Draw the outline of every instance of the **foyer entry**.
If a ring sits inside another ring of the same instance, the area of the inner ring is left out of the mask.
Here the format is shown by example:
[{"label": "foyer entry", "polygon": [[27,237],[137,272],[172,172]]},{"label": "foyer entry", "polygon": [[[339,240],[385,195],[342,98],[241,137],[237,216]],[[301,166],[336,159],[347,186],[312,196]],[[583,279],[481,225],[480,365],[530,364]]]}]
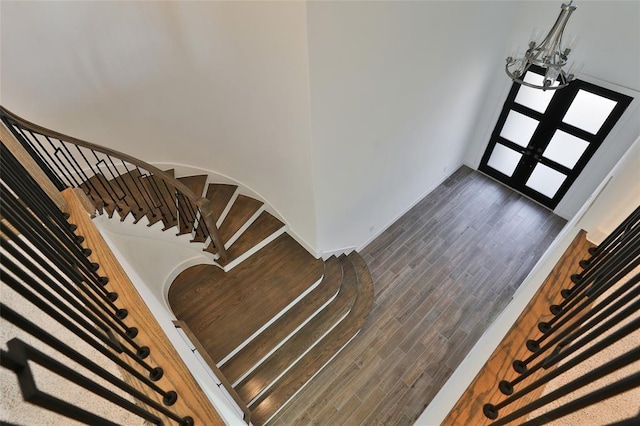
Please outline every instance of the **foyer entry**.
[{"label": "foyer entry", "polygon": [[[560,90],[543,91],[514,83],[510,91],[479,167],[479,170],[547,207],[554,209],[590,160],[633,99],[629,96],[580,80],[574,80],[569,86]],[[525,76],[524,81],[540,85],[543,78],[542,70],[529,70]]]}]

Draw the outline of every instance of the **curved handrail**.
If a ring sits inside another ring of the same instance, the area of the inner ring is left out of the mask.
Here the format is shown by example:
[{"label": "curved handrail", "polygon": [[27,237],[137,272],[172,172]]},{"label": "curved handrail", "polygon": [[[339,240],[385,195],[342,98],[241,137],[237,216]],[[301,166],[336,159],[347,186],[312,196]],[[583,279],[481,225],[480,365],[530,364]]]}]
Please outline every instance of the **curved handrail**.
[{"label": "curved handrail", "polygon": [[223,260],[227,260],[227,254],[216,224],[216,219],[211,207],[211,202],[207,199],[194,193],[191,189],[178,180],[157,167],[124,153],[89,142],[52,130],[31,122],[15,114],[0,104],[0,118],[4,119],[7,118],[12,122],[27,130],[38,133],[44,136],[56,139],[116,158],[121,161],[126,162],[146,170],[172,187],[192,202],[199,208],[201,216],[204,221],[213,242],[220,256]]}]

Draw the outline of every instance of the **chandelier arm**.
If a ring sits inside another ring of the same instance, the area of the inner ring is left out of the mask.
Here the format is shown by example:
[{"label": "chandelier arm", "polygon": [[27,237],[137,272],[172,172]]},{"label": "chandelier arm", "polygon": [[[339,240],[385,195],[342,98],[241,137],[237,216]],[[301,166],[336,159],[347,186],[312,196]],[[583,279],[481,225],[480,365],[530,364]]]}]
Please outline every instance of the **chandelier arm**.
[{"label": "chandelier arm", "polygon": [[[568,74],[561,68],[567,64],[567,57],[571,50],[569,49],[562,50],[563,34],[568,20],[576,7],[572,5],[573,1],[561,4],[561,11],[551,29],[543,40],[536,46],[535,41],[530,42],[529,46],[523,58],[508,57],[505,68],[506,74],[515,82],[530,87],[545,90],[556,90],[567,86],[573,79],[573,74]],[[524,81],[523,78],[531,65],[536,65],[547,70],[543,79],[543,85],[536,85]],[[559,82],[558,86],[550,86],[555,82]],[[515,68],[513,72],[509,69],[510,66]]]}]

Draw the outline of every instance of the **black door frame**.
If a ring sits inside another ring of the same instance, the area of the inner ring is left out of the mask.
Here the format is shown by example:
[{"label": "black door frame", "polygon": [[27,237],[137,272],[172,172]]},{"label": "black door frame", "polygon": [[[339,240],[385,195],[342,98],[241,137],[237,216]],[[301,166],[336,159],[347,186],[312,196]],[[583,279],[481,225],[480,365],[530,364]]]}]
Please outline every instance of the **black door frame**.
[{"label": "black door frame", "polygon": [[[521,85],[513,83],[481,161],[478,169],[488,175],[545,206],[553,210],[564,196],[632,101],[633,97],[581,80],[575,80],[566,87],[557,91],[543,114],[514,101]],[[595,135],[566,123],[561,122],[580,89],[616,101],[616,105],[603,124]],[[557,129],[587,141],[589,145],[576,164],[570,169],[542,155]],[[523,147],[500,136],[502,130],[508,115],[512,110],[537,120],[539,123],[527,147]],[[541,163],[566,175],[566,179],[552,198],[546,196],[526,186],[526,182],[537,163]],[[509,177],[492,168],[487,164],[497,142],[507,147],[523,154],[513,174]],[[532,71],[542,73],[540,69]]]}]

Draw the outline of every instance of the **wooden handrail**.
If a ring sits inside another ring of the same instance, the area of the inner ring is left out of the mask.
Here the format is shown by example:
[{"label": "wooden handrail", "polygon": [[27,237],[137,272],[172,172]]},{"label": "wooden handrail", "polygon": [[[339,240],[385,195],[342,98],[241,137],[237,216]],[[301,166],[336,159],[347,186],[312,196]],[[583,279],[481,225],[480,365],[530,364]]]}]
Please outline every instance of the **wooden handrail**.
[{"label": "wooden handrail", "polygon": [[176,189],[187,198],[192,201],[200,208],[204,222],[215,246],[222,260],[227,260],[228,256],[218,229],[216,224],[217,220],[211,208],[211,204],[209,200],[196,194],[185,185],[159,168],[122,152],[108,148],[89,142],[46,128],[31,122],[13,113],[4,107],[0,105],[0,113],[19,125],[31,131],[98,152],[121,160],[142,168],[148,171]]}]

